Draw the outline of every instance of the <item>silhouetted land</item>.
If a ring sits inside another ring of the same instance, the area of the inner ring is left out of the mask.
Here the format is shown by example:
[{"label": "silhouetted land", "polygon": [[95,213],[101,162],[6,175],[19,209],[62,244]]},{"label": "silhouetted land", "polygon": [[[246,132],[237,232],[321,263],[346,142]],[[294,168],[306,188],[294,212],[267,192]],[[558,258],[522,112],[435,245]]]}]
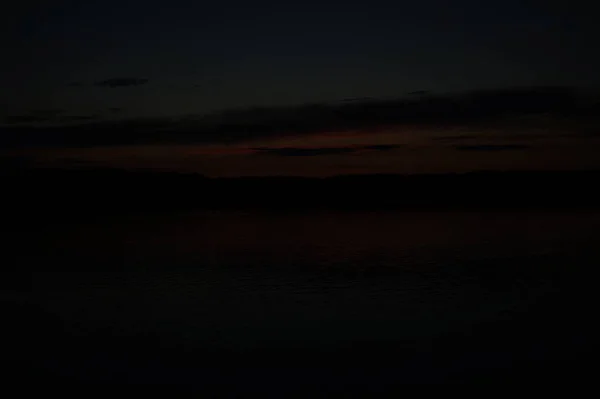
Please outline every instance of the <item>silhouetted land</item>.
[{"label": "silhouetted land", "polygon": [[91,218],[115,214],[147,212],[173,212],[195,210],[243,210],[298,211],[319,209],[352,210],[397,209],[424,210],[443,209],[469,210],[502,209],[522,209],[529,210],[555,208],[563,209],[596,208],[600,203],[600,193],[595,186],[600,179],[600,171],[545,171],[475,172],[460,174],[418,175],[352,175],[323,178],[275,177],[208,178],[201,175],[170,172],[130,171],[115,169],[13,169],[2,174],[3,198],[3,213],[10,218],[45,220],[84,216]]}]

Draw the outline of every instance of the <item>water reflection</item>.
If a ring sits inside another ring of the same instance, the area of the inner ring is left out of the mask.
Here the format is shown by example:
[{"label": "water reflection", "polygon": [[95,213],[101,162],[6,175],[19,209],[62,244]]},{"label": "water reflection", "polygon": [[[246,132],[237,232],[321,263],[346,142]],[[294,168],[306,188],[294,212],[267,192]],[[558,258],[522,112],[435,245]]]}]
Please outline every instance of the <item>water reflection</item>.
[{"label": "water reflection", "polygon": [[[144,342],[151,346],[176,350],[221,349],[243,351],[271,348],[347,348],[358,343],[392,343],[408,348],[427,347],[450,336],[469,337],[489,324],[499,343],[510,334],[520,336],[538,331],[555,336],[565,329],[585,322],[582,314],[591,311],[590,276],[599,257],[596,253],[600,215],[573,213],[395,213],[244,214],[240,213],[205,214],[201,213],[58,230],[51,240],[30,238],[35,250],[23,255],[22,264],[34,264],[29,288],[13,294],[45,314],[51,315],[65,337],[99,336],[100,343],[113,338],[126,347]],[[498,354],[508,350],[498,346]]]}]

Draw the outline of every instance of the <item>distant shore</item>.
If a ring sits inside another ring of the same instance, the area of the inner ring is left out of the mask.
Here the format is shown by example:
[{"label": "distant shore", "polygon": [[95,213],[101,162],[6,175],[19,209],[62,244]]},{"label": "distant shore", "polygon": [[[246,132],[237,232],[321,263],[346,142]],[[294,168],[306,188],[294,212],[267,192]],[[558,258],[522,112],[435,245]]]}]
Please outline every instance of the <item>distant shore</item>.
[{"label": "distant shore", "polygon": [[236,210],[293,211],[334,210],[491,210],[598,209],[600,202],[600,192],[595,187],[600,178],[600,170],[578,171],[483,171],[458,174],[414,175],[352,175],[323,178],[273,177],[209,178],[201,175],[170,172],[134,171],[115,169],[26,169],[4,170],[0,175],[4,193],[4,220],[59,221],[100,218],[110,215],[161,213],[201,210],[217,211]]}]

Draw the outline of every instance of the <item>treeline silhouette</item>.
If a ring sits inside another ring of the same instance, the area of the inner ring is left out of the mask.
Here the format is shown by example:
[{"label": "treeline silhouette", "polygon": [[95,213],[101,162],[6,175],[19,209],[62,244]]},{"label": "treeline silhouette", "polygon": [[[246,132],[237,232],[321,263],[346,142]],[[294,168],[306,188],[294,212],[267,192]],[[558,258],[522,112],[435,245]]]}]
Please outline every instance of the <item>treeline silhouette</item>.
[{"label": "treeline silhouette", "polygon": [[600,193],[595,187],[595,182],[600,181],[600,171],[521,171],[499,172],[485,171],[460,174],[416,175],[351,175],[322,178],[280,177],[209,178],[201,175],[151,171],[131,171],[116,169],[45,169],[23,168],[2,173],[4,219],[57,220],[103,218],[112,215],[200,210],[255,210],[278,211],[405,209],[410,210],[448,209],[453,210],[518,209],[532,210],[554,208],[596,208],[600,202]]}]

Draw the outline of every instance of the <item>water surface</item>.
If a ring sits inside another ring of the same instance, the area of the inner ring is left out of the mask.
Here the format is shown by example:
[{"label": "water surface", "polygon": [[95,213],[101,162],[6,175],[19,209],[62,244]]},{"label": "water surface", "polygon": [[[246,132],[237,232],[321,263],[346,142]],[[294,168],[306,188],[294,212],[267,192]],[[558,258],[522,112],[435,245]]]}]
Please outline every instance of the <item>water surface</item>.
[{"label": "water surface", "polygon": [[113,375],[117,363],[126,370],[129,364],[148,364],[153,352],[185,354],[193,359],[199,353],[294,353],[389,353],[396,349],[399,367],[405,357],[412,370],[417,358],[426,369],[441,358],[446,359],[445,371],[466,368],[509,367],[526,359],[575,359],[593,345],[590,315],[594,312],[595,293],[592,278],[598,259],[600,214],[589,212],[416,212],[208,213],[202,212],[159,216],[55,228],[51,237],[42,231],[26,233],[28,249],[11,258],[13,269],[27,271],[27,284],[3,284],[2,293],[8,303],[23,303],[48,317],[46,339],[61,343],[53,349],[66,356],[77,342],[79,367],[51,359],[54,370],[57,362],[72,373],[93,368],[95,375]]}]

